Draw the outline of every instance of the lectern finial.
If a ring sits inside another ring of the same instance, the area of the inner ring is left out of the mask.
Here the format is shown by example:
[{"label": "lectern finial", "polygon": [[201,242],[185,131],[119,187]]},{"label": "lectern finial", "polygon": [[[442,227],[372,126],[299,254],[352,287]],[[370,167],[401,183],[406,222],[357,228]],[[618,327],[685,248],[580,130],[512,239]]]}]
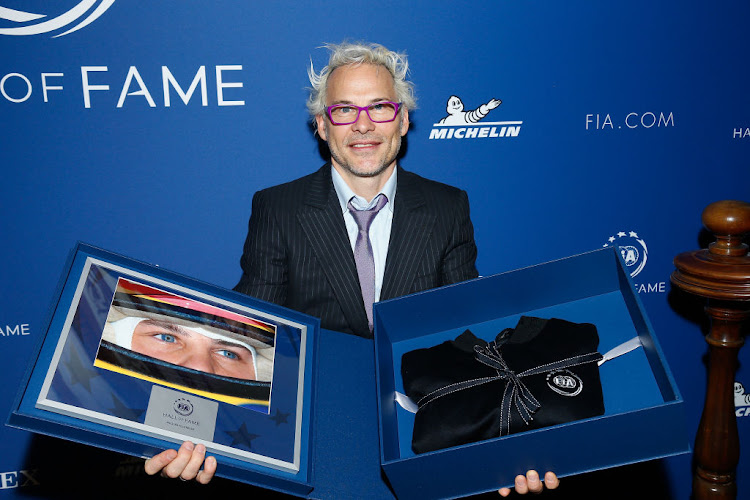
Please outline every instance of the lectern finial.
[{"label": "lectern finial", "polygon": [[712,203],[706,207],[702,215],[702,221],[705,227],[716,236],[717,240],[709,246],[710,253],[715,255],[742,256],[748,253],[748,245],[742,243],[743,236],[750,232],[750,203],[732,200],[725,200]]}]

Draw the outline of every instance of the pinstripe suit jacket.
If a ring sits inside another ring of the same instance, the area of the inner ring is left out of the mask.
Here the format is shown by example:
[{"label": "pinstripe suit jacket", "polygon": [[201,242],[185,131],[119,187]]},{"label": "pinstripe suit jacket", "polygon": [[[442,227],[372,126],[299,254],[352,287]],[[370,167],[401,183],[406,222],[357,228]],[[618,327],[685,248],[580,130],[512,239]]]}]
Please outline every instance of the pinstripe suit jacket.
[{"label": "pinstripe suit jacket", "polygon": [[[257,192],[253,198],[249,227],[241,262],[243,275],[234,290],[321,318],[322,328],[371,337],[369,330],[353,254],[339,203],[331,178],[329,163],[316,172],[294,181]],[[391,233],[381,294],[383,300],[477,277],[475,262],[477,253],[469,211],[468,197],[465,192],[450,186],[429,180],[399,168]]]}]

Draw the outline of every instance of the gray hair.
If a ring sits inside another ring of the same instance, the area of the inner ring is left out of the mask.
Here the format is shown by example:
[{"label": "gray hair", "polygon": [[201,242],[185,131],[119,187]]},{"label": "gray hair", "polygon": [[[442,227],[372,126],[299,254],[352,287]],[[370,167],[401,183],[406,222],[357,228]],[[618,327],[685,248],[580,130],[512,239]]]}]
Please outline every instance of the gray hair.
[{"label": "gray hair", "polygon": [[348,65],[369,64],[382,66],[387,69],[393,78],[397,100],[408,110],[416,109],[416,100],[413,83],[406,79],[408,72],[408,63],[406,54],[394,52],[379,44],[360,42],[344,42],[340,44],[327,44],[323,46],[330,51],[329,63],[319,73],[315,72],[312,61],[308,70],[308,74],[311,84],[310,95],[307,102],[307,108],[315,121],[315,116],[325,113],[326,101],[327,81],[332,72],[337,68]]}]

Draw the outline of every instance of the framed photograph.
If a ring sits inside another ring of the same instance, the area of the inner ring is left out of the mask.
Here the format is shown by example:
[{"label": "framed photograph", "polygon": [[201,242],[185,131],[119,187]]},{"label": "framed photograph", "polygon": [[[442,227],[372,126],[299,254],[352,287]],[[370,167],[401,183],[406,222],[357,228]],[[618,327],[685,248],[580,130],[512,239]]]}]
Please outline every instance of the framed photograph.
[{"label": "framed photograph", "polygon": [[8,423],[14,426],[140,456],[149,456],[187,440],[203,444],[220,461],[219,475],[297,494],[310,491],[310,431],[314,350],[319,324],[317,319],[80,243],[72,254],[47,328]]}]

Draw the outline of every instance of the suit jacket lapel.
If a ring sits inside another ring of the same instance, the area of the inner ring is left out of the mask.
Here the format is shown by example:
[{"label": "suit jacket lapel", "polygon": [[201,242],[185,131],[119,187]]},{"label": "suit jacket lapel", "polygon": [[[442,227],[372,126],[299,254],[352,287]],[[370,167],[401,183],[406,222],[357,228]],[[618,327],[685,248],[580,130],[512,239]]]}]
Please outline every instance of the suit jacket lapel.
[{"label": "suit jacket lapel", "polygon": [[436,219],[435,215],[426,214],[423,194],[415,184],[407,172],[399,168],[392,226],[383,284],[380,300],[385,300],[410,293],[422,257]]},{"label": "suit jacket lapel", "polygon": [[345,316],[353,331],[368,331],[367,319],[355,264],[340,205],[331,180],[330,165],[326,165],[312,178],[304,205],[296,215],[322,267]]}]

